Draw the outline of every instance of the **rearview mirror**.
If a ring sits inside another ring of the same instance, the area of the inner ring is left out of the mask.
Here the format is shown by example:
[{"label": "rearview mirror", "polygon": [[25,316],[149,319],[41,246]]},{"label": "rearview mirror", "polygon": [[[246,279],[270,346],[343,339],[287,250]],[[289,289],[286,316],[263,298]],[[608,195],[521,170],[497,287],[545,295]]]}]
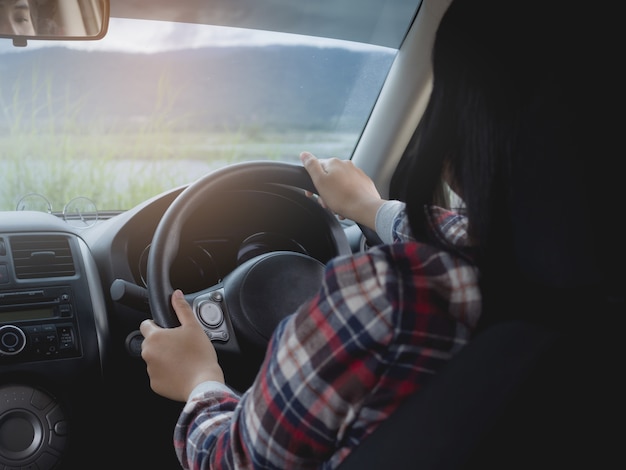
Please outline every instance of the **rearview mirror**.
[{"label": "rearview mirror", "polygon": [[109,18],[109,0],[0,0],[0,38],[12,38],[14,46],[27,46],[27,40],[92,40],[101,39],[106,34]]}]

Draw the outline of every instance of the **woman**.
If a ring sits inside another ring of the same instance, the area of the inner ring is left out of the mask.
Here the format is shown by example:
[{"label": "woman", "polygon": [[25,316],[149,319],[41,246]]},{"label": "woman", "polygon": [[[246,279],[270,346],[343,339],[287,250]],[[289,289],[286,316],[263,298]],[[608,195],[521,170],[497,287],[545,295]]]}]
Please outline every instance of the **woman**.
[{"label": "woman", "polygon": [[[140,327],[145,339],[141,350],[155,392],[186,403],[175,430],[176,452],[184,468],[334,468],[408,396],[421,388],[473,335],[480,319],[481,325],[524,314],[533,297],[527,295],[536,277],[559,262],[559,243],[554,244],[554,257],[538,255],[539,260],[518,260],[517,253],[522,240],[514,235],[525,221],[547,214],[546,208],[519,206],[519,195],[536,189],[540,195],[550,194],[549,181],[533,180],[540,169],[553,176],[551,161],[567,176],[580,149],[574,144],[581,108],[571,106],[569,96],[586,76],[571,74],[574,64],[568,50],[579,52],[572,41],[580,10],[563,8],[563,2],[541,2],[540,8],[496,0],[454,0],[440,23],[433,50],[433,88],[426,113],[391,183],[395,200],[383,201],[370,179],[348,161],[320,160],[305,152],[300,156],[325,206],[340,215],[376,229],[386,243],[362,253],[331,260],[320,293],[279,325],[269,345],[264,363],[252,387],[241,396],[226,387],[216,354],[179,290],[171,299],[182,326],[163,330],[148,319]],[[459,192],[465,203],[463,213],[454,213],[438,207],[442,179]],[[546,314],[548,307],[533,310]]]}]

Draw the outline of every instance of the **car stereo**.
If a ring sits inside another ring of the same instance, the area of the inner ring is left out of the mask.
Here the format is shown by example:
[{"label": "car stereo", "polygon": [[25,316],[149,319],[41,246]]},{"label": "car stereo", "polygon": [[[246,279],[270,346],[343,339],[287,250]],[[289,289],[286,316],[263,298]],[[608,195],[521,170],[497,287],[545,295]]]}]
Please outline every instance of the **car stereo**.
[{"label": "car stereo", "polygon": [[75,357],[80,355],[78,328],[74,309],[71,289],[66,286],[59,286],[17,291],[0,291],[0,362],[16,362],[56,359],[60,358]]}]

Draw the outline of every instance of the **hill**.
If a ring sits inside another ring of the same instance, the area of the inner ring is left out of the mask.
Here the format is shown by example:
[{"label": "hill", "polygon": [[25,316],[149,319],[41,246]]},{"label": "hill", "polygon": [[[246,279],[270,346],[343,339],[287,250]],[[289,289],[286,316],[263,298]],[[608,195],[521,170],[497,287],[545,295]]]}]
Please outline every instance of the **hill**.
[{"label": "hill", "polygon": [[97,120],[104,126],[128,126],[163,125],[185,129],[228,128],[234,126],[254,126],[280,128],[298,123],[302,127],[322,130],[330,124],[337,124],[349,130],[364,123],[393,57],[392,53],[300,46],[270,46],[266,47],[216,47],[149,54],[75,50],[61,47],[45,48],[0,54],[0,129],[16,125],[81,126],[82,122]]}]

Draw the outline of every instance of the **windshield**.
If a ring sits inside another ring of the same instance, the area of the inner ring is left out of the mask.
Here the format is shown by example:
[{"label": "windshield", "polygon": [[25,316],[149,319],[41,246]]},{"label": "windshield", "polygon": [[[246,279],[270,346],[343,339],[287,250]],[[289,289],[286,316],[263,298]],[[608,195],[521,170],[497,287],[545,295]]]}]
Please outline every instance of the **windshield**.
[{"label": "windshield", "polygon": [[320,156],[350,158],[394,59],[395,49],[318,38],[193,24],[111,19],[106,38],[93,42],[30,42],[27,47],[13,47],[8,39],[0,43],[0,210],[45,210],[60,214],[69,201],[88,200],[100,211],[122,211],[164,191],[191,182],[215,168],[238,161],[271,159],[297,162],[299,152],[307,149]]}]

